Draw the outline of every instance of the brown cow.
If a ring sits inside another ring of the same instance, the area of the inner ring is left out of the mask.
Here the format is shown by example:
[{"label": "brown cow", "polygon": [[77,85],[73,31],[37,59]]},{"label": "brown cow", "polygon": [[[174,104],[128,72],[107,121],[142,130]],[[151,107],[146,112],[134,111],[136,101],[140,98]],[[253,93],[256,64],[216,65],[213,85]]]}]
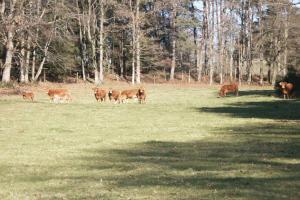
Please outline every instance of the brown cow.
[{"label": "brown cow", "polygon": [[120,91],[110,89],[108,93],[108,96],[110,101],[114,101],[116,104],[117,102],[120,103]]},{"label": "brown cow", "polygon": [[120,99],[121,102],[124,103],[129,99],[133,99],[138,98],[138,89],[133,89],[129,90],[125,90],[121,92]]},{"label": "brown cow", "polygon": [[27,100],[25,99],[33,101],[34,99],[34,93],[33,92],[25,91],[21,93],[23,97],[24,100]]},{"label": "brown cow", "polygon": [[55,94],[53,97],[53,102],[58,103],[70,102],[72,99],[70,95],[71,94]]},{"label": "brown cow", "polygon": [[285,100],[286,98],[289,99],[291,97],[292,91],[294,87],[292,83],[284,82],[280,82],[279,85],[284,98]]},{"label": "brown cow", "polygon": [[140,104],[145,103],[146,95],[145,89],[142,87],[141,86],[138,90],[138,94],[137,92],[138,99]]},{"label": "brown cow", "polygon": [[95,97],[97,101],[101,100],[99,101],[104,102],[106,99],[107,91],[104,89],[97,88],[93,88]]},{"label": "brown cow", "polygon": [[55,102],[63,100],[67,100],[67,101],[71,100],[71,97],[67,89],[49,89],[47,95],[48,93],[48,97],[49,96],[51,101],[54,102],[55,99]]},{"label": "brown cow", "polygon": [[233,83],[229,85],[223,85],[220,90],[219,95],[219,96],[223,97],[227,95],[227,93],[235,93],[236,96],[238,96],[238,85],[237,83]]}]

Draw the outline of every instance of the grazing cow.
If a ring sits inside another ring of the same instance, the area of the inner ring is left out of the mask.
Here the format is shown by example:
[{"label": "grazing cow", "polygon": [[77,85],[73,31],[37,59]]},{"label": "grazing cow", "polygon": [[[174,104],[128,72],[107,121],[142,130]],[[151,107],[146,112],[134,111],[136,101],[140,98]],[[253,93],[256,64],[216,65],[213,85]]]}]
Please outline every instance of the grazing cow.
[{"label": "grazing cow", "polygon": [[110,101],[114,101],[116,104],[117,102],[120,103],[120,91],[110,89],[108,93],[108,96]]},{"label": "grazing cow", "polygon": [[65,100],[70,101],[71,99],[71,97],[67,89],[49,89],[47,95],[48,93],[48,97],[49,96],[51,101],[54,102],[63,101]]},{"label": "grazing cow", "polygon": [[294,87],[292,83],[284,82],[280,82],[279,85],[284,98],[285,100],[286,98],[289,99],[291,97],[292,91]]},{"label": "grazing cow", "polygon": [[95,97],[98,103],[99,100],[102,102],[106,100],[107,91],[104,89],[97,88],[93,88]]},{"label": "grazing cow", "polygon": [[70,95],[68,94],[55,94],[53,97],[53,102],[55,103],[59,103],[70,102],[72,99]]},{"label": "grazing cow", "polygon": [[27,100],[25,99],[33,101],[34,99],[34,93],[33,92],[25,91],[21,93],[23,97],[24,100]]},{"label": "grazing cow", "polygon": [[236,96],[238,96],[238,84],[234,83],[233,84],[227,85],[223,85],[220,90],[219,95],[219,96],[223,97],[227,95],[227,93],[235,93]]},{"label": "grazing cow", "polygon": [[138,89],[138,94],[137,92],[138,99],[140,104],[145,103],[146,95],[145,89],[142,87]]},{"label": "grazing cow", "polygon": [[120,99],[121,102],[124,103],[129,99],[134,99],[138,98],[138,89],[133,89],[129,90],[125,90],[121,92]]}]

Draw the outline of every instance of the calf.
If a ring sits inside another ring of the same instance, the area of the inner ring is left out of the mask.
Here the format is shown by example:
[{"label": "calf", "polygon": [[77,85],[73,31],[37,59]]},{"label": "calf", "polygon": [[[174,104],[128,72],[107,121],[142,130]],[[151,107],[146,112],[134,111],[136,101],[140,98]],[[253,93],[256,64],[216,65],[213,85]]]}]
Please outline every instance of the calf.
[{"label": "calf", "polygon": [[138,89],[138,94],[137,92],[138,99],[140,104],[145,103],[146,95],[145,89],[142,87]]},{"label": "calf", "polygon": [[292,83],[284,82],[280,82],[279,84],[281,92],[282,92],[284,99],[287,99],[285,98],[289,99],[291,97],[292,91],[294,87]]},{"label": "calf", "polygon": [[104,89],[97,88],[93,88],[95,97],[98,102],[100,100],[102,102],[106,100],[107,91]]},{"label": "calf", "polygon": [[227,85],[223,85],[220,90],[219,95],[219,96],[223,97],[227,95],[227,93],[235,93],[236,96],[238,96],[238,84],[234,83],[233,84]]},{"label": "calf", "polygon": [[138,89],[133,89],[129,90],[125,90],[121,92],[120,99],[122,103],[123,103],[129,99],[134,99],[138,98]]},{"label": "calf", "polygon": [[110,89],[108,93],[108,96],[110,101],[114,101],[116,104],[116,102],[120,103],[120,91]]},{"label": "calf", "polygon": [[24,100],[27,100],[25,99],[33,101],[34,99],[34,93],[32,92],[26,91],[21,93]]}]

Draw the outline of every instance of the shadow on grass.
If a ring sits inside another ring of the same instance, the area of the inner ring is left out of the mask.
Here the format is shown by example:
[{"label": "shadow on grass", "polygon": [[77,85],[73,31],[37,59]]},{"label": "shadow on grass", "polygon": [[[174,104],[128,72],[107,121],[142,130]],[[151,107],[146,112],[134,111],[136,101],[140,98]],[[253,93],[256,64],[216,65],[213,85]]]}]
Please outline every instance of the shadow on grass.
[{"label": "shadow on grass", "polygon": [[281,120],[300,120],[300,100],[275,100],[277,101],[272,101],[250,102],[243,102],[228,104],[227,106],[217,107],[210,107],[194,108],[200,112],[204,112],[220,114],[225,114],[229,115],[233,117],[250,118],[276,119]]},{"label": "shadow on grass", "polygon": [[265,126],[252,126],[240,128],[231,128],[218,130],[226,135],[223,141],[207,140],[191,142],[175,142],[151,141],[134,145],[126,149],[119,149],[104,151],[95,149],[87,152],[86,156],[79,158],[85,163],[81,166],[89,171],[110,169],[118,172],[114,176],[105,176],[104,180],[112,183],[114,187],[121,188],[160,187],[174,188],[178,191],[182,191],[183,197],[178,199],[191,199],[194,195],[183,192],[187,189],[191,189],[199,192],[198,195],[199,199],[212,197],[205,193],[201,194],[201,190],[212,194],[217,190],[214,197],[221,198],[227,197],[231,198],[254,199],[297,199],[300,195],[299,186],[300,188],[300,127],[294,124],[283,127],[270,124]]},{"label": "shadow on grass", "polygon": [[270,96],[275,95],[275,91],[273,90],[248,90],[244,91],[239,91],[239,95],[242,96]]},{"label": "shadow on grass", "polygon": [[[239,199],[297,199],[300,195],[300,128],[296,122],[283,125],[274,123],[262,125],[256,124],[239,127],[229,127],[215,130],[216,137],[210,138],[205,138],[201,141],[185,142],[157,141],[150,141],[142,143],[132,144],[125,148],[104,150],[100,148],[85,150],[82,156],[72,158],[71,174],[65,166],[60,166],[47,170],[45,174],[23,174],[19,181],[26,182],[59,182],[59,184],[47,185],[41,192],[55,193],[69,193],[66,198],[89,199],[99,198],[110,199]],[[120,190],[123,196],[117,196]],[[73,189],[77,196],[72,196]],[[154,193],[158,196],[150,198]]]}]

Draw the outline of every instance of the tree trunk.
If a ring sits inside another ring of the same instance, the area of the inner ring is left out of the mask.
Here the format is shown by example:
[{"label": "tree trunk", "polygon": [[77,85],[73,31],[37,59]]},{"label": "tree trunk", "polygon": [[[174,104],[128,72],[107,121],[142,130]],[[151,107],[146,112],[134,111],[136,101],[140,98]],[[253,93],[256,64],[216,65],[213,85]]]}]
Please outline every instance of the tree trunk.
[{"label": "tree trunk", "polygon": [[46,56],[44,56],[41,63],[40,64],[40,65],[36,74],[34,78],[34,81],[37,81],[43,69],[44,64],[46,60]]},{"label": "tree trunk", "polygon": [[134,46],[135,40],[133,37],[132,41],[132,45],[133,49],[132,52],[133,50],[132,55],[133,53],[132,58],[132,83],[134,86],[135,82],[135,74],[136,76],[135,69],[135,46],[134,48],[135,44]]},{"label": "tree trunk", "polygon": [[176,9],[177,5],[176,3],[173,3],[173,10],[171,15],[172,15],[171,27],[172,31],[171,35],[172,41],[172,58],[171,65],[170,80],[174,80],[175,69],[176,65],[176,17],[177,13]]},{"label": "tree trunk", "polygon": [[31,46],[31,38],[29,35],[27,41],[26,54],[25,69],[25,83],[28,83],[29,81],[29,67],[30,63],[31,49],[30,50]]},{"label": "tree trunk", "polygon": [[81,68],[83,81],[86,81],[85,67],[86,55],[85,57],[86,53],[86,46],[85,41],[83,37],[84,36],[83,31],[85,30],[82,30],[82,26],[80,14],[80,9],[78,3],[79,0],[76,1],[77,9],[78,18],[79,34],[80,49],[81,61]]},{"label": "tree trunk", "polygon": [[32,59],[31,75],[31,79],[33,82],[35,78],[35,74],[36,62],[36,51],[34,47]]},{"label": "tree trunk", "polygon": [[170,76],[170,80],[174,80],[175,69],[176,65],[176,42],[175,38],[172,42],[172,54],[171,69]]},{"label": "tree trunk", "polygon": [[263,67],[264,63],[263,60],[263,55],[264,54],[260,53],[260,85],[263,85],[264,74],[263,73]]},{"label": "tree trunk", "polygon": [[278,62],[275,61],[272,65],[273,70],[272,77],[272,82],[271,82],[274,87],[277,79],[278,67]]},{"label": "tree trunk", "polygon": [[41,63],[40,63],[37,73],[36,73],[34,78],[33,81],[37,81],[43,69],[44,64],[46,60],[48,53],[48,49],[52,39],[52,34],[53,34],[52,32],[49,40],[48,40],[44,48],[44,56]]},{"label": "tree trunk", "polygon": [[20,60],[20,82],[23,83],[25,82],[25,40],[23,37],[21,40],[21,44],[20,57],[21,55]]},{"label": "tree trunk", "polygon": [[[10,26],[7,31],[6,50],[5,62],[3,67],[4,67],[3,73],[2,76],[2,82],[6,83],[9,82],[10,82],[10,77],[12,65],[12,60],[14,52],[14,46],[13,42],[14,34],[15,23],[13,22]],[[16,0],[12,0],[11,2],[10,0],[10,12],[8,18],[13,18],[13,16],[15,8]],[[1,14],[4,15],[5,13],[5,1],[2,1],[2,3]]]},{"label": "tree trunk", "polygon": [[99,82],[102,83],[103,83],[104,79],[103,68],[103,51],[104,29],[103,22],[104,24],[104,10],[103,1],[101,0],[99,0],[100,8],[100,24],[99,41]]},{"label": "tree trunk", "polygon": [[125,73],[126,63],[126,57],[124,49],[125,35],[125,31],[122,31],[121,47],[120,63],[120,77],[126,77]]},{"label": "tree trunk", "polygon": [[287,10],[286,12],[286,20],[284,30],[284,44],[283,61],[283,75],[286,76],[287,74],[288,57],[287,41],[289,36],[289,32],[288,28],[289,26],[289,18]]},{"label": "tree trunk", "polygon": [[[37,56],[36,51],[37,41],[39,34],[39,28],[36,28],[35,45],[34,43],[33,50],[32,60],[31,73],[31,80],[32,82],[36,81],[35,79],[36,73],[35,75],[36,65],[36,54]],[[37,3],[37,11],[36,9],[37,15],[40,15],[41,1],[42,0],[38,0]],[[41,17],[44,14],[41,14],[40,19]]]},{"label": "tree trunk", "polygon": [[[214,81],[213,79],[214,73],[214,57],[213,53],[214,45],[214,34],[215,18],[214,14],[215,10],[214,6],[214,2],[212,2],[211,5],[211,22],[210,39],[210,52],[209,50],[210,62],[209,77],[209,81],[210,85],[212,85]],[[210,10],[210,6],[209,6],[209,10]],[[209,5],[210,5],[211,4],[207,4]]]},{"label": "tree trunk", "polygon": [[3,17],[3,16],[5,12],[5,8],[6,4],[5,0],[2,0],[1,3],[0,12],[2,19]]},{"label": "tree trunk", "polygon": [[202,51],[202,43],[201,45],[199,39],[198,41],[197,44],[198,42],[196,53],[196,63],[197,67],[196,65],[197,69],[197,81],[200,82],[201,82],[202,78],[202,65],[201,61],[202,59],[201,55]]},{"label": "tree trunk", "polygon": [[140,17],[139,10],[140,0],[137,0],[136,3],[136,21],[135,19],[136,25],[136,83],[139,84],[141,83],[141,67],[140,56],[141,52],[140,45],[140,26],[139,28],[140,22]]},{"label": "tree trunk", "polygon": [[94,80],[96,85],[100,84],[99,83],[99,73],[97,65],[96,54],[96,38],[95,38],[97,22],[96,21],[96,17],[95,10],[91,7],[93,7],[92,2],[91,0],[88,0],[88,10],[87,25],[86,30],[87,28],[87,36],[88,40],[91,45],[92,57],[92,66],[94,70]]},{"label": "tree trunk", "polygon": [[132,83],[134,86],[136,78],[136,72],[135,74],[136,68],[135,70],[136,48],[136,20],[133,7],[132,4],[132,0],[130,0],[130,6],[132,18]]},{"label": "tree trunk", "polygon": [[238,82],[240,86],[242,82],[242,76],[243,60],[243,45],[241,44],[239,44],[239,59],[237,73],[238,73],[237,77],[238,75]]},{"label": "tree trunk", "polygon": [[[223,18],[223,0],[220,0],[219,10],[220,14],[220,20],[218,20],[218,25],[219,28],[218,33],[219,47],[218,52],[219,54],[218,61],[220,68],[220,75],[219,73],[220,79],[220,84],[223,84],[224,80],[224,70],[223,49],[223,26],[222,24],[224,19]],[[218,5],[216,0],[216,6],[218,9]],[[217,18],[218,19],[218,15]],[[217,12],[218,14],[218,11]]]},{"label": "tree trunk", "polygon": [[230,70],[229,68],[230,79],[231,83],[233,80],[233,69],[234,65],[233,52],[231,52],[230,55]]},{"label": "tree trunk", "polygon": [[[198,31],[197,28],[199,28],[195,25],[193,28],[194,44],[195,45],[194,56],[197,73],[197,81],[200,82],[202,78],[202,65],[201,61],[202,45],[201,41],[198,35]],[[191,2],[191,9],[193,21],[197,21],[195,5],[194,6],[194,2]],[[189,84],[190,82],[190,68],[189,70]]]},{"label": "tree trunk", "polygon": [[206,74],[206,72],[209,66],[208,65],[209,56],[208,58],[209,47],[208,42],[209,38],[208,29],[208,13],[209,13],[207,4],[208,4],[207,0],[203,0],[203,8],[204,12],[203,17],[203,35],[204,49],[204,53],[203,60],[204,58],[203,65],[203,69],[205,73],[203,74]]},{"label": "tree trunk", "polygon": [[4,68],[2,76],[2,82],[6,82],[4,83],[10,82],[10,77],[12,64],[12,60],[14,51],[13,37],[13,33],[10,29],[7,34],[6,52],[6,55],[5,59]]},{"label": "tree trunk", "polygon": [[252,81],[252,57],[251,53],[252,49],[252,27],[253,15],[250,3],[250,1],[248,1],[247,18],[248,39],[247,44],[247,68],[248,72],[247,77],[248,75],[247,83],[250,85]]},{"label": "tree trunk", "polygon": [[[264,83],[264,75],[263,71],[264,61],[264,56],[262,50],[262,46],[261,44],[258,48],[259,53],[260,65],[260,85],[263,85]],[[262,1],[260,0],[259,2],[258,9],[259,21],[258,19],[259,33],[259,37],[263,37],[262,20],[263,14],[262,10],[263,8]]]},{"label": "tree trunk", "polygon": [[269,64],[268,62],[268,81],[270,85],[271,83],[271,67],[272,67],[270,62]]},{"label": "tree trunk", "polygon": [[95,41],[93,38],[92,41],[91,46],[92,50],[92,63],[94,71],[94,80],[96,85],[100,84],[99,75],[98,66],[97,68],[96,52],[96,46]]}]

